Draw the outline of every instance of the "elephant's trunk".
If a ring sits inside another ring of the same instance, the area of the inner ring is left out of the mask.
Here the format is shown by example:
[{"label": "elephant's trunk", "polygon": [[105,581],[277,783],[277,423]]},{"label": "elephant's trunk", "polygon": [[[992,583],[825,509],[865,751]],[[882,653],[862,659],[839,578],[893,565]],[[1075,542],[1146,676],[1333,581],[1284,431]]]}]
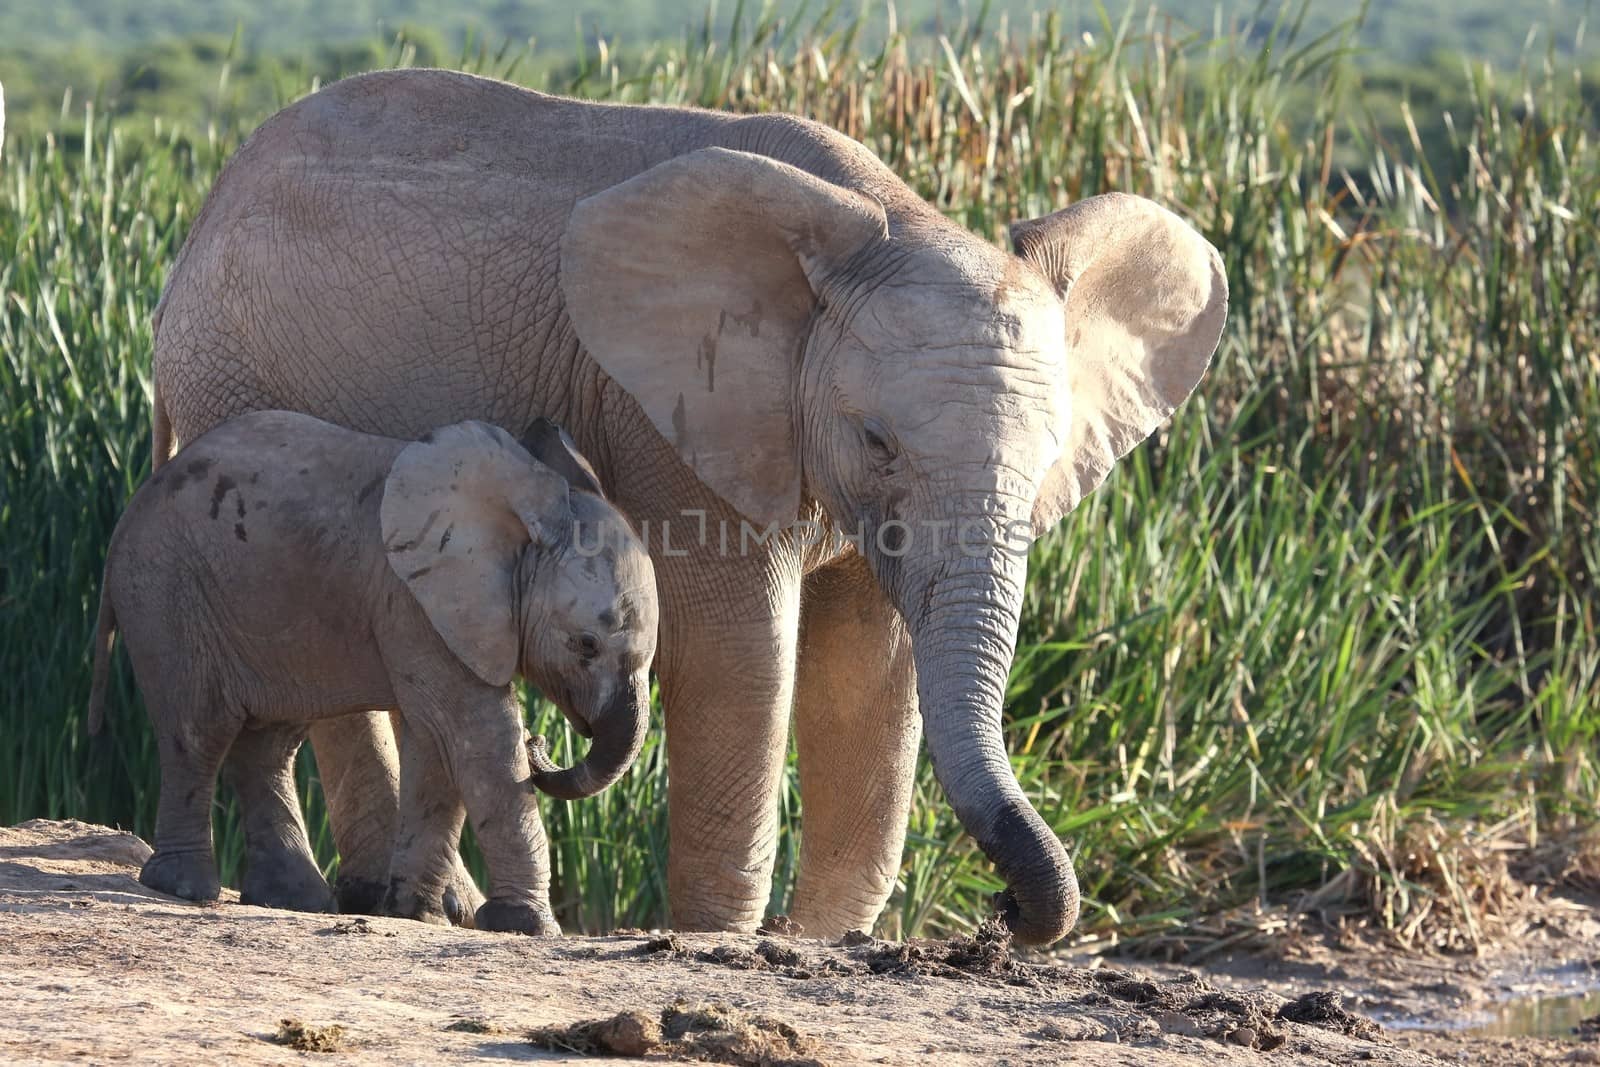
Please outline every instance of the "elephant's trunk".
[{"label": "elephant's trunk", "polygon": [[1014,649],[1026,571],[1025,556],[996,550],[979,558],[947,558],[921,572],[905,574],[902,611],[910,627],[928,749],[937,779],[960,820],[998,870],[1009,887],[995,901],[1018,942],[1046,946],[1072,930],[1078,916],[1078,888],[1071,862],[1062,844],[1025,798],[1009,763],[1002,734],[1002,706]]},{"label": "elephant's trunk", "polygon": [[649,691],[647,683],[634,682],[623,687],[595,723],[595,735],[584,759],[572,767],[563,769],[551,763],[543,737],[531,738],[528,743],[533,785],[548,795],[562,800],[572,800],[595,795],[617,781],[633,763],[642,746],[649,719]]}]

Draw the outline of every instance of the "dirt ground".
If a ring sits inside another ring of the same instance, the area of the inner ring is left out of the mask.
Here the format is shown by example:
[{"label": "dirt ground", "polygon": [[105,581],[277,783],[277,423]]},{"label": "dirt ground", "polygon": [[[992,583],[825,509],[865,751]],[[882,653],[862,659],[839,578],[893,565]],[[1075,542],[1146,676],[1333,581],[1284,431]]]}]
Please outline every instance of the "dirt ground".
[{"label": "dirt ground", "polygon": [[[1347,1006],[1440,1019],[1491,998],[1507,972],[1492,960],[1455,964],[1361,953],[1269,961],[1255,955],[1215,960],[1207,971],[1083,958],[1048,964],[1020,960],[995,930],[948,942],[888,943],[860,937],[830,944],[775,932],[753,936],[635,933],[547,941],[426,926],[399,920],[305,915],[237,905],[195,906],[152,894],[135,881],[148,846],[130,835],[82,823],[34,821],[0,834],[0,1063],[166,1063],[427,1062],[477,1059],[567,1062],[602,1053],[652,1061],[674,1058],[740,1064],[955,1063],[1128,1065],[1231,1064],[1384,1064],[1600,1062],[1600,1041],[1513,1041],[1383,1030]],[[1554,944],[1586,965],[1600,956],[1600,927],[1574,911],[1548,944],[1519,947],[1521,967],[1550,961]]]},{"label": "dirt ground", "polygon": [[1328,936],[1282,935],[1270,950],[1210,953],[1183,966],[1146,961],[1139,965],[1155,976],[1197,972],[1221,989],[1265,989],[1291,1000],[1317,990],[1338,990],[1344,1007],[1383,1026],[1385,1040],[1394,1047],[1437,1057],[1440,1061],[1499,1067],[1530,1067],[1547,1064],[1600,1064],[1600,897],[1577,893],[1532,896],[1504,936],[1474,955],[1398,951],[1377,936]]}]

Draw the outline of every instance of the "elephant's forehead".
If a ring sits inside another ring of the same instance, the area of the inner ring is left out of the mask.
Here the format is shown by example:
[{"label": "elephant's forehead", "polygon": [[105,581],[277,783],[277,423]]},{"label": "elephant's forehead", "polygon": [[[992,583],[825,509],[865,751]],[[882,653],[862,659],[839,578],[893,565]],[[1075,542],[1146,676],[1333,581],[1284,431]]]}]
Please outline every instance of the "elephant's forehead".
[{"label": "elephant's forehead", "polygon": [[1035,486],[1065,445],[1067,422],[1067,399],[1063,391],[1022,382],[1020,388],[994,389],[957,387],[940,390],[909,388],[881,393],[883,407],[904,449],[935,467],[974,465],[992,468],[1004,467]]},{"label": "elephant's forehead", "polygon": [[953,255],[928,252],[909,256],[898,268],[874,286],[852,324],[855,332],[875,351],[914,359],[941,351],[968,348],[994,351],[993,361],[1028,365],[1040,357],[1060,356],[1065,348],[1063,307],[1051,288],[1018,260],[996,253]]},{"label": "elephant's forehead", "polygon": [[574,520],[574,541],[584,549],[579,553],[581,568],[590,578],[604,577],[617,588],[654,587],[654,575],[648,551],[622,512],[600,497],[584,492],[573,492],[570,497]]},{"label": "elephant's forehead", "polygon": [[614,632],[637,630],[653,632],[657,619],[657,604],[653,571],[643,547],[629,534],[610,543],[596,542],[598,550],[591,553],[570,550],[559,573],[559,586],[566,609],[586,624],[595,624]]},{"label": "elephant's forehead", "polygon": [[934,262],[936,282],[918,285],[907,277],[881,289],[865,304],[853,327],[868,355],[856,369],[860,377],[846,386],[906,430],[936,416],[972,422],[997,421],[1014,426],[1036,422],[1040,431],[1049,431],[1060,420],[1067,359],[1064,310],[1053,291],[1018,272],[1006,273],[993,269],[956,275],[948,263]]}]

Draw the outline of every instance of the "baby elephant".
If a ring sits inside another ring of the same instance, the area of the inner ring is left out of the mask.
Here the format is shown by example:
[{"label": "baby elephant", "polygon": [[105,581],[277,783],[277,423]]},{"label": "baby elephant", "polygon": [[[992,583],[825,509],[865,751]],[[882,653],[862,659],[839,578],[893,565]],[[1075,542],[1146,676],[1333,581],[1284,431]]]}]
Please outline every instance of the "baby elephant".
[{"label": "baby elephant", "polygon": [[[136,492],[111,539],[102,593],[89,729],[100,727],[112,634],[119,623],[158,738],[162,777],[154,851],[139,878],[148,887],[193,900],[215,900],[220,888],[210,836],[215,776],[223,766],[241,801],[246,837],[245,903],[332,911],[332,897],[307,847],[291,764],[309,721],[370,709],[391,709],[401,734],[400,816],[385,911],[438,922],[465,810],[490,867],[491,886],[475,917],[478,929],[559,934],[548,902],[548,847],[529,782],[561,798],[593,794],[618,779],[638,754],[649,717],[648,675],[658,629],[655,579],[647,553],[560,428],[541,419],[520,443],[500,428],[472,421],[447,426],[411,443],[349,431],[301,414],[268,410],[238,417],[195,440]],[[584,761],[570,769],[531,768],[513,678],[519,674],[537,685],[593,743]]]}]

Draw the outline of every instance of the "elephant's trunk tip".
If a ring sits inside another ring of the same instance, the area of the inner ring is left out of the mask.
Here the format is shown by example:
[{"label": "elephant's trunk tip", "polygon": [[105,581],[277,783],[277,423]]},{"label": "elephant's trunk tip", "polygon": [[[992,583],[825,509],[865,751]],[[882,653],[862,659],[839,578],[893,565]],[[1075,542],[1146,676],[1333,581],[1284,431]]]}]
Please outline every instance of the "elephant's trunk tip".
[{"label": "elephant's trunk tip", "polygon": [[619,779],[632,764],[641,749],[648,720],[649,698],[640,699],[631,691],[609,710],[600,721],[604,725],[595,731],[586,757],[572,767],[562,768],[552,760],[548,742],[543,736],[527,735],[524,741],[531,769],[530,786],[555,799],[576,800],[596,795]]},{"label": "elephant's trunk tip", "polygon": [[1078,901],[1075,884],[1058,900],[1052,901],[1044,907],[1042,917],[1025,910],[1014,889],[1008,888],[993,895],[992,904],[1001,920],[1018,943],[1038,947],[1047,947],[1062,939],[1075,928],[1079,915]]},{"label": "elephant's trunk tip", "polygon": [[531,767],[535,775],[554,773],[560,769],[553,761],[548,740],[543,735],[530,735],[525,738],[525,744]]},{"label": "elephant's trunk tip", "polygon": [[1008,884],[1006,889],[996,894],[992,903],[1018,943],[1038,947],[1048,946],[1067,936],[1077,924],[1081,899],[1072,860],[1062,843],[1031,806],[1019,798],[1005,808],[993,826],[992,847],[985,849]]},{"label": "elephant's trunk tip", "polygon": [[530,786],[549,792],[551,784],[561,779],[566,773],[552,758],[548,741],[543,735],[529,735],[524,739],[531,770]]}]

